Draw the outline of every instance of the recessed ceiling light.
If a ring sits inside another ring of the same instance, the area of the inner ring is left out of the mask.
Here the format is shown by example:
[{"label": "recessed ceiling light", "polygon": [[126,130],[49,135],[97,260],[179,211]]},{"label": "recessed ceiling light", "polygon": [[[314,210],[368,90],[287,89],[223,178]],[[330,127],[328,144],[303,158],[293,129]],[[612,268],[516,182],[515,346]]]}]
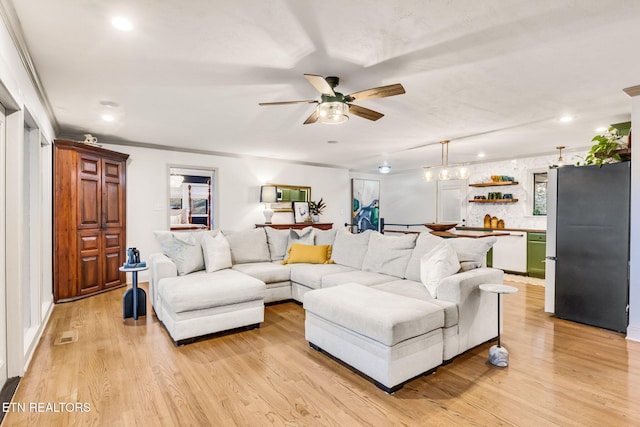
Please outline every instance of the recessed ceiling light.
[{"label": "recessed ceiling light", "polygon": [[486,154],[482,152],[480,153],[478,153],[477,156],[478,158],[482,158],[486,156]]},{"label": "recessed ceiling light", "polygon": [[102,100],[101,102],[100,100],[100,105],[111,108],[115,108],[119,107],[119,104],[113,101],[107,100]]},{"label": "recessed ceiling light", "polygon": [[574,120],[574,116],[568,115],[566,115],[559,118],[560,122],[566,123],[570,122]]},{"label": "recessed ceiling light", "polygon": [[326,142],[330,144],[336,144],[340,142],[336,140],[330,140]]},{"label": "recessed ceiling light", "polygon": [[101,117],[103,121],[110,122],[114,121],[115,119],[115,117],[113,115],[109,114],[103,114]]},{"label": "recessed ceiling light", "polygon": [[386,174],[388,174],[391,170],[391,166],[387,160],[384,160],[382,164],[378,166],[378,169],[379,173]]},{"label": "recessed ceiling light", "polygon": [[121,31],[125,31],[127,32],[132,30],[133,29],[133,25],[131,21],[126,18],[122,17],[113,17],[111,21],[112,25],[117,29]]},{"label": "recessed ceiling light", "polygon": [[598,132],[603,133],[601,132],[606,132],[608,128],[603,126],[597,128],[593,131]]}]

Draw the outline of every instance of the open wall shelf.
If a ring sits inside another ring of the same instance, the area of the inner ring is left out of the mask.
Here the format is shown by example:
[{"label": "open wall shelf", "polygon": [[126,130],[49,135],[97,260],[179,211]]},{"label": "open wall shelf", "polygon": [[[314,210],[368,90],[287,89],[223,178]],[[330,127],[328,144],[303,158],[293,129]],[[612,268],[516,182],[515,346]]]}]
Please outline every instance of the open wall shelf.
[{"label": "open wall shelf", "polygon": [[506,181],[502,182],[495,182],[483,183],[469,184],[470,187],[486,187],[501,186],[514,185],[518,185],[518,181]]},{"label": "open wall shelf", "polygon": [[518,202],[518,199],[476,199],[472,200],[469,200],[470,203],[513,203]]}]

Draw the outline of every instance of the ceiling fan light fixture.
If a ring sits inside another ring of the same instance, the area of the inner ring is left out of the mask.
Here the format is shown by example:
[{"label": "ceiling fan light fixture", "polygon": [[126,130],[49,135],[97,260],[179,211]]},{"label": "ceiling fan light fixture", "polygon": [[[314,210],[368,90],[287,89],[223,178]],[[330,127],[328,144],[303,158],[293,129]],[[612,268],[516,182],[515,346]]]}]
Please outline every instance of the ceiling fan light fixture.
[{"label": "ceiling fan light fixture", "polygon": [[336,124],[346,122],[349,118],[347,114],[349,112],[349,108],[347,104],[342,102],[323,102],[318,105],[317,110],[319,118],[318,119],[319,122],[327,124]]}]

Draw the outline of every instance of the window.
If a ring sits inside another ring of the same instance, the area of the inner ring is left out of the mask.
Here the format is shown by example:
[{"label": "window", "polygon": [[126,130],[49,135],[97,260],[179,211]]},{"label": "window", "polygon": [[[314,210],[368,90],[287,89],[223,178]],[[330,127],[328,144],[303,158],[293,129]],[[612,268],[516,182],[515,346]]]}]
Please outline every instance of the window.
[{"label": "window", "polygon": [[547,203],[546,205],[547,197],[547,190],[548,176],[547,172],[543,172],[539,173],[533,173],[533,209],[532,214],[537,216],[540,215],[547,215]]}]

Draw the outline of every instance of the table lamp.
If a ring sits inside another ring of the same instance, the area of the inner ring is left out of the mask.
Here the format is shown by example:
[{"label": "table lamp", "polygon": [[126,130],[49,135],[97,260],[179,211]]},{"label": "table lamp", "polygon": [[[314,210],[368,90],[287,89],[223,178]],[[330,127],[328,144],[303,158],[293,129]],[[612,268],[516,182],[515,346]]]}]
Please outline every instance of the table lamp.
[{"label": "table lamp", "polygon": [[265,224],[271,224],[271,220],[274,212],[269,208],[269,203],[275,203],[277,200],[277,187],[272,185],[261,185],[260,202],[265,203],[265,208],[263,212],[265,219]]}]

